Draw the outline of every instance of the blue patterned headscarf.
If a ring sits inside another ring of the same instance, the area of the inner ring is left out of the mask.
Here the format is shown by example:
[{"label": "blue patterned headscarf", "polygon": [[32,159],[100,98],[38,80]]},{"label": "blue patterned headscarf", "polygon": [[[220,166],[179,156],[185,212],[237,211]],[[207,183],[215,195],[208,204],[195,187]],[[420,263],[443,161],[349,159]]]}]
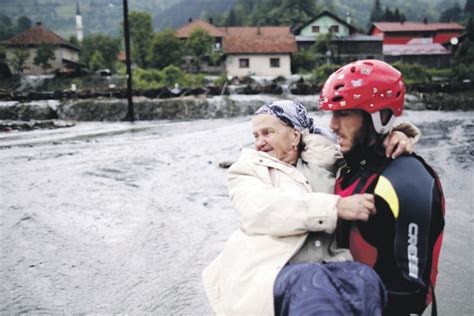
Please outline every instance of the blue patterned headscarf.
[{"label": "blue patterned headscarf", "polygon": [[312,118],[308,116],[307,110],[300,102],[289,100],[280,100],[261,106],[255,113],[255,115],[264,114],[269,114],[275,116],[287,125],[293,128],[300,130],[308,129],[311,134],[320,134],[330,139],[331,141],[336,142],[336,137],[330,130],[323,128],[316,127]]}]

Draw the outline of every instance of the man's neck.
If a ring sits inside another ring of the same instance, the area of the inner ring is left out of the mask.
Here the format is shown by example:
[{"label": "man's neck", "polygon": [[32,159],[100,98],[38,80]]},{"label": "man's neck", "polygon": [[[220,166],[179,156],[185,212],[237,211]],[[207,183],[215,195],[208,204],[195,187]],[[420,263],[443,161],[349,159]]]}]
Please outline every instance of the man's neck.
[{"label": "man's neck", "polygon": [[384,152],[376,148],[378,147],[374,144],[370,146],[360,146],[353,149],[349,152],[345,153],[344,156],[346,163],[347,169],[346,167],[345,173],[349,174],[358,174],[368,166],[376,166],[379,164],[384,162],[386,158]]}]

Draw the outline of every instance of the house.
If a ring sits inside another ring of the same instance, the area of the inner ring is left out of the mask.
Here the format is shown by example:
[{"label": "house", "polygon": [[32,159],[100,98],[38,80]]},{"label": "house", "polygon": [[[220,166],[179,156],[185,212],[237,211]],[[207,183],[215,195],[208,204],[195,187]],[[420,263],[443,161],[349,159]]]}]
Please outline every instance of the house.
[{"label": "house", "polygon": [[451,66],[451,62],[452,54],[450,50],[438,43],[430,43],[418,42],[413,40],[405,44],[384,44],[383,49],[385,61],[389,63],[393,63],[398,61],[404,63],[415,63],[434,68],[447,68]]},{"label": "house", "polygon": [[178,38],[184,39],[188,38],[194,29],[199,28],[206,30],[215,41],[213,47],[214,51],[222,54],[223,63],[212,64],[209,60],[201,69],[206,72],[217,73],[227,72],[228,76],[246,76],[250,75],[269,76],[285,76],[291,74],[291,53],[296,52],[297,48],[296,42],[293,35],[288,27],[218,27],[213,25],[211,20],[208,22],[201,20],[190,21],[189,23],[177,29],[176,32]]},{"label": "house", "polygon": [[[34,27],[16,35],[3,43],[6,47],[6,59],[11,61],[14,57],[14,51],[19,48],[28,50],[29,56],[25,62],[23,70],[23,74],[32,75],[39,75],[44,73],[40,66],[35,65],[34,62],[38,47],[42,44],[51,44],[54,48],[54,59],[48,63],[52,66],[46,70],[48,73],[61,72],[69,72],[73,71],[79,67],[79,49],[65,40],[61,37],[38,22]],[[11,64],[9,66],[12,73],[16,71]]]},{"label": "house", "polygon": [[201,20],[195,20],[189,19],[189,23],[181,27],[176,30],[176,35],[178,38],[185,39],[189,38],[193,30],[200,28],[206,31],[209,35],[215,39],[214,49],[220,50],[222,43],[222,39],[224,35],[221,27],[216,27],[213,23],[212,18],[210,18],[209,23],[205,21]]},{"label": "house", "polygon": [[423,38],[428,39],[429,43],[436,43],[443,44],[450,41],[454,37],[459,37],[464,30],[463,26],[457,23],[428,23],[426,19],[423,23],[417,22],[377,22],[373,23],[370,29],[369,34],[373,36],[377,36],[383,38],[384,44],[406,44],[411,40],[415,38]]},{"label": "house", "polygon": [[405,63],[417,63],[429,67],[446,68],[451,66],[452,54],[451,50],[446,47],[451,40],[459,38],[465,27],[457,23],[429,23],[425,20],[423,23],[415,22],[374,22],[370,30],[370,34],[383,39],[383,47],[384,57],[386,61],[391,63],[399,61]]},{"label": "house", "polygon": [[300,49],[307,49],[314,45],[320,36],[324,34],[331,34],[331,40],[337,48],[335,52],[336,56],[329,56],[337,62],[344,64],[359,59],[383,59],[382,40],[378,37],[360,34],[357,30],[351,23],[351,16],[348,14],[344,20],[328,11],[324,11],[308,22],[294,30],[296,41]]},{"label": "house", "polygon": [[[210,36],[214,38],[213,51],[218,53],[222,53],[222,43],[224,35],[220,27],[216,27],[213,22],[211,17],[208,22],[198,19],[197,20],[189,19],[188,23],[184,25],[176,30],[176,36],[181,39],[185,40],[191,36],[192,31],[198,28],[205,30]],[[221,60],[216,61],[211,59],[210,56],[206,56],[204,63],[201,64],[201,71],[208,73],[221,74],[224,70],[224,65]],[[183,67],[189,71],[197,71],[191,57],[186,55],[185,60]]]},{"label": "house", "polygon": [[225,61],[225,67],[229,76],[244,76],[248,75],[269,76],[284,76],[291,75],[291,53],[297,52],[297,47],[295,39],[289,27],[227,27],[223,40],[223,51],[226,56]]}]

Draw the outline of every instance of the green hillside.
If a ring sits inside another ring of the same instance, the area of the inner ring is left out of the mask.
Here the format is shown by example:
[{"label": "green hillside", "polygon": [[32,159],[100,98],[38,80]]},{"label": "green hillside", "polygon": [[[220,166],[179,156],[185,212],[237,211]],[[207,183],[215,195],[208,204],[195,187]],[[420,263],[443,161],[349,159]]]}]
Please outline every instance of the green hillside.
[{"label": "green hillside", "polygon": [[[182,0],[129,0],[129,10],[146,11],[152,15],[155,30],[160,30],[168,27],[175,28],[187,22],[188,18],[225,16],[236,3],[247,3],[253,6],[260,5],[268,7],[276,7],[287,0]],[[74,34],[76,6],[76,0],[1,0],[0,5],[0,15],[7,15],[14,23],[19,16],[28,16],[33,22],[40,21],[49,28],[66,38]],[[83,21],[85,35],[100,32],[110,35],[117,35],[121,33],[122,9],[122,0],[79,0]],[[415,0],[411,1],[399,0],[380,0],[383,10],[387,7],[394,11],[397,7],[403,13],[408,21],[421,21],[426,17],[430,21],[438,21],[442,11],[457,3],[463,8],[467,0]],[[319,9],[327,8],[344,18],[347,11],[352,14],[352,23],[362,31],[366,31],[374,0],[315,0],[315,5]],[[269,12],[259,12],[261,16]]]}]

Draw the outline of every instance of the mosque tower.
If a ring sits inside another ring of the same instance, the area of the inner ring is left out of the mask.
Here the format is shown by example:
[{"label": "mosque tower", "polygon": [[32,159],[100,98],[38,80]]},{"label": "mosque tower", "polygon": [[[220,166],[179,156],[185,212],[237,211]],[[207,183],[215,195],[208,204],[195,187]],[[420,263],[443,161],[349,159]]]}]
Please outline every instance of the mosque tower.
[{"label": "mosque tower", "polygon": [[76,14],[75,18],[76,22],[76,36],[78,41],[81,42],[82,42],[83,38],[83,28],[82,17],[80,13],[79,4],[80,3],[76,2]]}]

